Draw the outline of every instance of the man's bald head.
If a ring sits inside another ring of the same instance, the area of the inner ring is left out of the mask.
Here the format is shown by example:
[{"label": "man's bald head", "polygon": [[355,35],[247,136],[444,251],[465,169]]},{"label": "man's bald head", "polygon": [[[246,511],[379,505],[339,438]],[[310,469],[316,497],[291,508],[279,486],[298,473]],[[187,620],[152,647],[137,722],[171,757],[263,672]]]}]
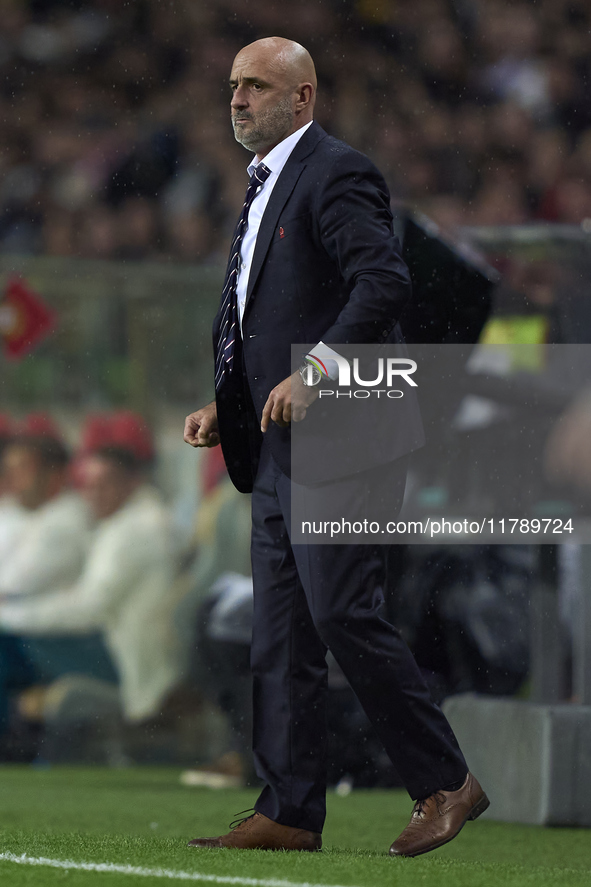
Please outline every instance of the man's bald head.
[{"label": "man's bald head", "polygon": [[233,96],[231,104],[233,125],[236,139],[247,148],[254,151],[261,158],[286,137],[312,120],[317,81],[313,60],[307,50],[296,42],[278,37],[271,37],[258,40],[243,48],[235,58],[230,79]]},{"label": "man's bald head", "polygon": [[260,39],[246,46],[237,54],[236,61],[245,55],[251,58],[255,58],[275,68],[284,75],[286,81],[294,85],[309,82],[316,91],[317,81],[314,63],[310,54],[300,43],[280,37],[269,37]]}]

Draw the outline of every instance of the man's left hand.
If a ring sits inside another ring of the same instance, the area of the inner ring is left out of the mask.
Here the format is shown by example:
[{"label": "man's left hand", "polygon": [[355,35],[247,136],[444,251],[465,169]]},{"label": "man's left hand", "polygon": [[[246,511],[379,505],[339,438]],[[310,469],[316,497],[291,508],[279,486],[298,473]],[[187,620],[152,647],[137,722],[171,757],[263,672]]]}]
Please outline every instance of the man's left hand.
[{"label": "man's left hand", "polygon": [[304,419],[308,407],[318,397],[319,391],[318,387],[304,386],[299,370],[283,381],[273,389],[270,393],[262,413],[261,429],[263,433],[267,431],[271,420],[281,427],[287,427],[292,421],[297,422]]}]

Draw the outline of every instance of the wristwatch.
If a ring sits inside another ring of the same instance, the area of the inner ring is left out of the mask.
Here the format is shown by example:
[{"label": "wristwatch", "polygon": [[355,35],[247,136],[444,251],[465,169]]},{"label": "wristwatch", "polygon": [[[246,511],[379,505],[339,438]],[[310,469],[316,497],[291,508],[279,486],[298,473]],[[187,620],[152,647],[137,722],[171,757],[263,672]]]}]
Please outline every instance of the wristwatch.
[{"label": "wristwatch", "polygon": [[311,363],[305,362],[299,369],[299,371],[303,384],[308,387],[313,387],[318,385],[323,379],[322,373]]}]

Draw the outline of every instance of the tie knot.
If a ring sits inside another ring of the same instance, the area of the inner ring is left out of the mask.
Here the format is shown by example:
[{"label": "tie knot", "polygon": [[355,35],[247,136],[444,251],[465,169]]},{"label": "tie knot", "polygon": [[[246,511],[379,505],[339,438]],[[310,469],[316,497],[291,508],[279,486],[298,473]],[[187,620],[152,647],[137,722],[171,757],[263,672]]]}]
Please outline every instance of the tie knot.
[{"label": "tie knot", "polygon": [[267,179],[271,173],[271,171],[265,164],[261,162],[257,166],[254,170],[250,180],[250,185],[255,184],[262,185]]}]

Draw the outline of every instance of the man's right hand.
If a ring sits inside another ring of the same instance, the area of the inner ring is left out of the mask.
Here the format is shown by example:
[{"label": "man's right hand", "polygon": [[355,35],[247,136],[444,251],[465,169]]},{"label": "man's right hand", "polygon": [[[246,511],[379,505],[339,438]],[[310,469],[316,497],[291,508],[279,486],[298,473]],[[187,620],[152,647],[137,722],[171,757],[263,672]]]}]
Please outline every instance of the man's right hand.
[{"label": "man's right hand", "polygon": [[218,427],[216,402],[214,401],[203,408],[186,417],[184,429],[184,441],[194,447],[206,447],[210,448],[219,445],[220,441]]}]

